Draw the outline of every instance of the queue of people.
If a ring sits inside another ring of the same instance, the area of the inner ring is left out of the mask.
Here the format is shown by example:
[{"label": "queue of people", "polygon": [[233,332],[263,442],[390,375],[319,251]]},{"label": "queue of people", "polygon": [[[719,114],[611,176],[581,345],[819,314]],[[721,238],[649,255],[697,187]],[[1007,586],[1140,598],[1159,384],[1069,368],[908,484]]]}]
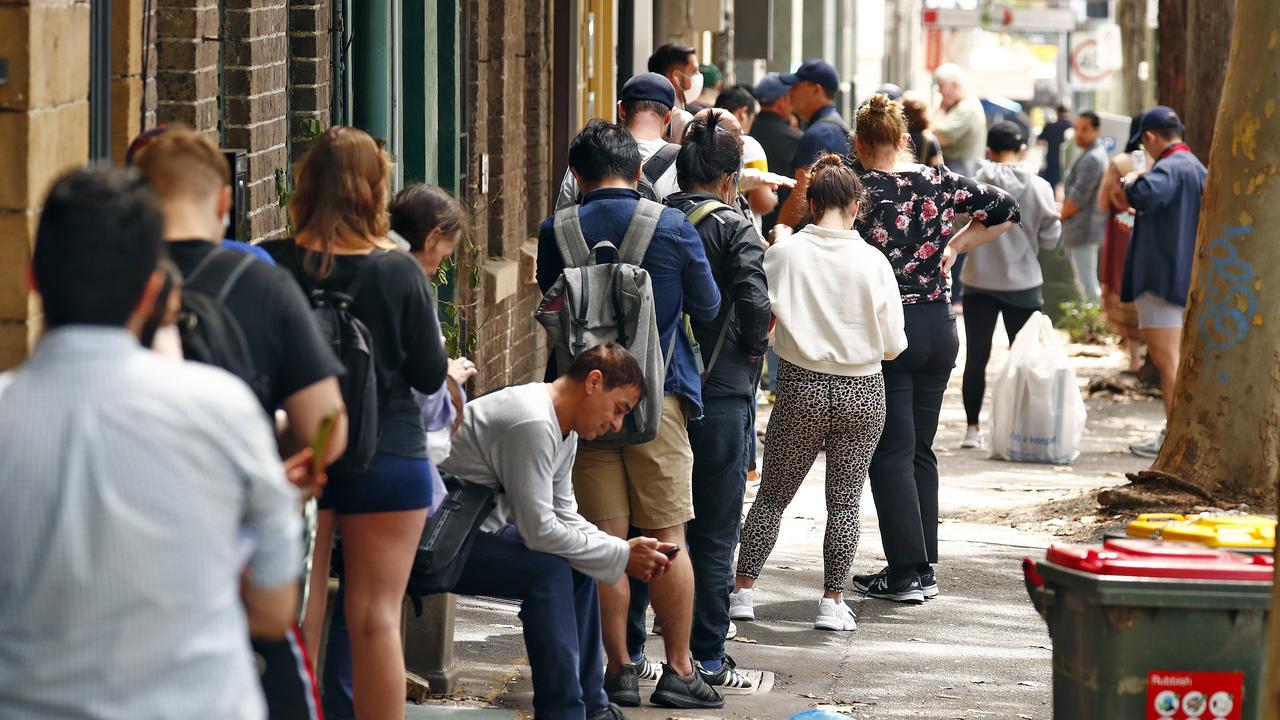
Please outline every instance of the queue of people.
[{"label": "queue of people", "polygon": [[[39,222],[32,275],[48,324],[31,360],[0,378],[0,470],[0,536],[13,551],[0,583],[0,715],[61,718],[93,698],[96,718],[189,714],[196,717],[400,719],[405,706],[402,605],[427,521],[447,492],[442,473],[497,492],[450,591],[519,600],[537,718],[616,719],[642,703],[708,710],[756,689],[724,647],[737,625],[767,614],[768,566],[783,514],[821,451],[826,451],[826,523],[814,628],[845,633],[858,627],[845,591],[915,606],[937,596],[939,463],[933,449],[943,397],[959,352],[954,285],[964,278],[966,447],[979,447],[984,373],[998,315],[1011,339],[1043,301],[1036,250],[1056,245],[1068,219],[1088,246],[1110,214],[1138,211],[1120,290],[1106,277],[1099,293],[1136,303],[1139,329],[1171,390],[1198,198],[1203,168],[1180,142],[1180,122],[1167,107],[1143,115],[1134,136],[1157,162],[1148,174],[1124,173],[1096,154],[1097,115],[1080,113],[1075,135],[1089,163],[1067,171],[1068,202],[1059,216],[1049,184],[1019,166],[1028,138],[1007,122],[976,132],[975,103],[955,68],[938,70],[943,106],[929,114],[918,96],[888,87],[858,108],[853,131],[833,103],[841,81],[829,62],[809,59],[792,74],[769,74],[755,87],[729,86],[687,46],[665,45],[621,90],[616,123],[592,119],[571,142],[555,213],[540,226],[536,278],[551,305],[586,265],[610,262],[635,279],[646,327],[598,329],[549,358],[545,379],[465,400],[475,363],[446,354],[429,282],[468,230],[463,207],[440,188],[414,184],[393,197],[387,154],[365,131],[330,127],[299,161],[289,210],[294,234],[251,247],[222,243],[231,191],[226,162],[208,137],[180,127],[147,132],[130,151],[131,168],[76,169],[54,182]],[[851,577],[860,538],[859,502],[869,479],[887,567]],[[757,457],[756,396],[767,363],[777,397],[764,439],[762,483],[744,522],[748,472]],[[328,636],[322,697],[309,660]],[[646,656],[650,604],[665,657]],[[448,453],[433,453],[429,432],[451,436]],[[974,158],[985,136],[988,164]],[[337,607],[326,612],[335,575]]]}]

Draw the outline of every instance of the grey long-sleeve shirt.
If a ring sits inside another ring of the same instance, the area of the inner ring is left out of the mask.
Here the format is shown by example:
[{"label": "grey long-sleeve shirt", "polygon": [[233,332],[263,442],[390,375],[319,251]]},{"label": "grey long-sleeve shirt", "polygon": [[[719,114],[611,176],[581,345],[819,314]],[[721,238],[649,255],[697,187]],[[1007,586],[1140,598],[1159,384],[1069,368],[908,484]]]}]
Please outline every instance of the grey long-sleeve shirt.
[{"label": "grey long-sleeve shirt", "polygon": [[621,579],[631,552],[626,541],[603,533],[574,510],[571,477],[578,439],[575,431],[563,436],[548,390],[543,382],[509,387],[475,399],[466,406],[464,420],[453,442],[452,452],[440,468],[467,481],[502,489],[496,508],[481,529],[491,533],[513,523],[529,549],[564,557],[577,571],[608,584]]}]

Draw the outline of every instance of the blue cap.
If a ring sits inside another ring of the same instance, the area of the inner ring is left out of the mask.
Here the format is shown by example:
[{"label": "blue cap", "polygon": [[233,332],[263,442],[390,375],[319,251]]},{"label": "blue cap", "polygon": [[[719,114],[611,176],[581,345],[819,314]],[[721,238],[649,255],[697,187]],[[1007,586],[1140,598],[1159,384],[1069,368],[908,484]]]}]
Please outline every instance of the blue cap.
[{"label": "blue cap", "polygon": [[1176,113],[1170,108],[1166,106],[1155,106],[1144,112],[1139,121],[1137,130],[1130,139],[1129,144],[1135,147],[1140,146],[1142,134],[1148,131],[1167,130],[1175,130],[1179,133],[1185,132],[1185,128]]},{"label": "blue cap", "polygon": [[657,73],[645,72],[634,76],[625,82],[622,89],[620,100],[624,102],[635,101],[650,101],[659,103],[671,108],[675,107],[676,103],[675,89],[667,78]]},{"label": "blue cap", "polygon": [[899,101],[902,99],[903,91],[901,87],[893,83],[883,83],[876,91],[876,93],[886,95],[890,100]]},{"label": "blue cap", "polygon": [[840,82],[838,73],[831,64],[821,59],[810,59],[803,62],[799,69],[794,73],[781,76],[783,81],[789,85],[802,81],[810,81],[833,91],[838,89]]},{"label": "blue cap", "polygon": [[788,92],[792,83],[785,81],[786,76],[776,72],[771,72],[766,74],[754,89],[753,93],[758,101],[765,104],[773,103]]}]

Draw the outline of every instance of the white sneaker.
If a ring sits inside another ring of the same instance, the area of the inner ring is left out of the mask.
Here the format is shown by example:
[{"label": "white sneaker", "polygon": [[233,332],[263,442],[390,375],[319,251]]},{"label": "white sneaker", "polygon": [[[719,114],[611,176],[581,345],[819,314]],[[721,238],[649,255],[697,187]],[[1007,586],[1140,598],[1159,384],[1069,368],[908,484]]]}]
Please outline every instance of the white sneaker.
[{"label": "white sneaker", "polygon": [[972,449],[981,448],[984,443],[984,437],[979,428],[973,427],[968,427],[963,440],[960,445],[960,449]]},{"label": "white sneaker", "polygon": [[752,597],[752,589],[748,588],[744,588],[730,593],[730,604],[729,615],[732,620],[754,621],[755,618]]},{"label": "white sneaker", "polygon": [[815,625],[816,629],[832,631],[852,631],[857,629],[854,612],[844,603],[825,597],[820,600]]},{"label": "white sneaker", "polygon": [[1130,445],[1130,451],[1135,455],[1140,457],[1152,459],[1157,458],[1161,450],[1166,434],[1166,430],[1162,429],[1158,434],[1151,437],[1146,440]]},{"label": "white sneaker", "polygon": [[738,630],[737,625],[730,620],[726,634],[726,640],[731,640],[737,636]]}]

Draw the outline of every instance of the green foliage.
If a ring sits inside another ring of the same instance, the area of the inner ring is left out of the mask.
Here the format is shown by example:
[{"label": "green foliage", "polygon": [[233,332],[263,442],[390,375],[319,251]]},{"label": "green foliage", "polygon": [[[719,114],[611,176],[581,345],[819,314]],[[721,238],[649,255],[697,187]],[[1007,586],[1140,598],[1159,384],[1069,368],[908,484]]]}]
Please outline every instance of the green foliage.
[{"label": "green foliage", "polygon": [[[290,199],[295,187],[291,166],[290,168],[275,168],[275,188],[278,206],[287,209]],[[302,127],[302,135],[295,141],[295,146],[299,148],[299,153],[305,153],[326,130],[325,125],[315,118],[308,118],[303,120]],[[294,229],[291,217],[288,221],[288,234],[293,235]]]},{"label": "green foliage", "polygon": [[449,288],[451,299],[439,303],[441,328],[444,336],[448,357],[458,357],[472,354],[475,348],[476,333],[463,333],[463,313],[467,305],[462,304],[458,273],[460,265],[466,272],[467,286],[472,292],[480,286],[480,255],[478,246],[472,241],[469,232],[464,232],[460,246],[454,255],[442,260],[435,276],[431,279],[438,289]]},{"label": "green foliage", "polygon": [[1110,334],[1109,326],[1098,305],[1086,302],[1064,302],[1059,305],[1062,317],[1057,326],[1067,331],[1071,342],[1085,344],[1101,344]]}]

